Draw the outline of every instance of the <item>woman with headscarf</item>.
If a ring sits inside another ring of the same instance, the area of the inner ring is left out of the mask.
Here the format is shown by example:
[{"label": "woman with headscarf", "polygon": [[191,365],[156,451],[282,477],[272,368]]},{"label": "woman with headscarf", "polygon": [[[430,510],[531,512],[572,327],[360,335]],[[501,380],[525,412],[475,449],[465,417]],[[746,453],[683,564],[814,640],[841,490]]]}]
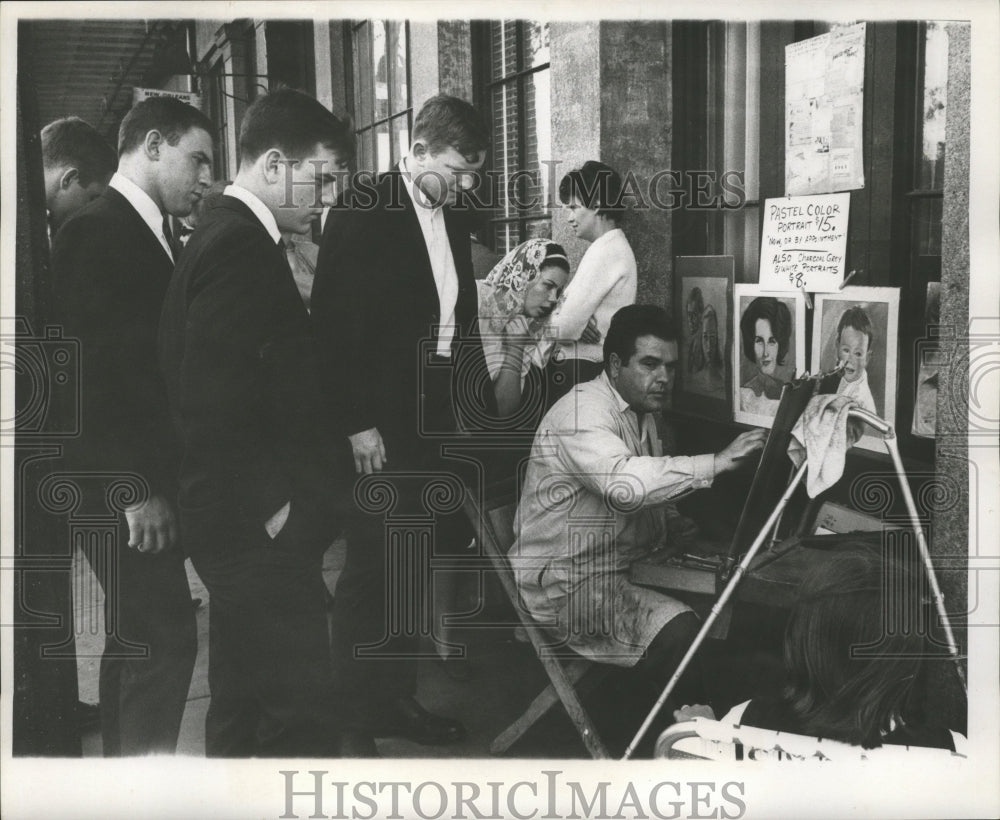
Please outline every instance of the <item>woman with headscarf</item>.
[{"label": "woman with headscarf", "polygon": [[[540,327],[556,305],[569,276],[569,264],[564,248],[546,239],[529,239],[508,253],[493,269],[480,286],[480,329],[487,363],[493,383],[500,418],[522,425],[519,410],[537,405],[540,372],[531,369],[525,355],[526,350],[538,340]],[[535,423],[541,419],[535,412]]]},{"label": "woman with headscarf", "polygon": [[[537,340],[537,329],[555,306],[569,276],[569,263],[563,247],[546,239],[529,239],[510,251],[479,284],[479,325],[486,361],[497,402],[498,415],[493,426],[495,432],[503,436],[505,446],[486,449],[478,455],[485,471],[487,485],[512,477],[529,453],[534,432],[543,415],[541,371],[526,360],[525,353]],[[464,589],[462,572],[442,569],[435,574],[434,605],[439,621],[436,649],[447,675],[457,680],[465,680],[472,672],[454,650],[455,644],[445,613],[464,611],[479,605],[478,600],[462,607],[458,601],[464,596],[474,595],[478,589]]]}]

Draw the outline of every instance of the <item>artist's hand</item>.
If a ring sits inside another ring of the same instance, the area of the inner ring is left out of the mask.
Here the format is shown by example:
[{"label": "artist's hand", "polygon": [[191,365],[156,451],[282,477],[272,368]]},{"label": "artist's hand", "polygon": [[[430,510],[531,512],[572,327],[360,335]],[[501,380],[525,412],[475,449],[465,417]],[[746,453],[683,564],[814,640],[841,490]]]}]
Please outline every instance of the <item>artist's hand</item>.
[{"label": "artist's hand", "polygon": [[694,705],[685,705],[678,709],[674,710],[673,715],[676,722],[681,722],[690,720],[696,717],[703,717],[715,720],[715,715],[713,710],[710,706],[704,705],[696,704]]},{"label": "artist's hand", "polygon": [[597,326],[597,321],[595,316],[591,316],[580,338],[581,343],[595,344],[600,343],[602,336]]},{"label": "artist's hand", "polygon": [[156,554],[173,548],[177,542],[178,534],[176,515],[171,505],[163,496],[153,495],[140,504],[127,508],[124,512],[129,529],[129,537],[128,546],[143,553]]},{"label": "artist's hand", "polygon": [[767,430],[759,428],[741,434],[719,453],[715,454],[714,463],[715,474],[718,474],[736,469],[747,457],[762,449],[768,434]]},{"label": "artist's hand", "polygon": [[349,436],[354,458],[355,467],[358,474],[369,474],[382,471],[384,464],[388,461],[385,446],[377,428],[373,428]]}]

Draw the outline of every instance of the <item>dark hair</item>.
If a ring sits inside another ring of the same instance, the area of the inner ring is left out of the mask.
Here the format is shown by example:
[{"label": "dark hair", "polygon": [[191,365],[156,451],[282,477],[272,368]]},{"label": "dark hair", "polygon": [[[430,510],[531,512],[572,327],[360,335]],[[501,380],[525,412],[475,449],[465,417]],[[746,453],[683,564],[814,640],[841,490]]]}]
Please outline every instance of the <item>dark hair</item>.
[{"label": "dark hair", "polygon": [[[704,308],[701,319],[701,335],[703,337],[707,330],[710,322],[715,326],[715,345],[709,356],[706,357],[708,364],[713,367],[718,368],[722,367],[724,363],[722,359],[720,343],[719,342],[719,323],[717,313],[713,306],[710,304]],[[698,344],[703,340],[699,339]]]},{"label": "dark hair", "polygon": [[548,242],[546,246],[546,256],[539,267],[540,269],[549,266],[556,266],[562,269],[568,274],[570,271],[570,267],[567,255],[565,249],[559,244],[552,242]]},{"label": "dark hair", "polygon": [[921,578],[907,565],[876,549],[859,543],[844,542],[828,553],[829,558],[805,577],[785,632],[784,653],[787,681],[782,697],[803,734],[830,738],[871,748],[881,745],[881,734],[889,731],[892,721],[901,719],[921,665],[925,639],[917,626],[921,596],[917,585]]},{"label": "dark hair", "polygon": [[649,335],[667,341],[677,341],[678,335],[673,322],[665,310],[659,306],[634,304],[619,309],[612,318],[603,344],[604,368],[609,366],[611,353],[617,354],[622,364],[626,365],[636,351],[636,339]]},{"label": "dark hair", "polygon": [[870,319],[864,309],[859,306],[855,306],[848,309],[842,314],[838,323],[837,332],[837,343],[839,344],[841,334],[845,327],[850,327],[859,332],[867,334],[868,338],[869,351],[874,343],[874,337],[873,326]]},{"label": "dark hair", "polygon": [[700,317],[704,309],[704,299],[700,287],[693,287],[689,294],[685,304],[686,310],[689,306],[693,306]]},{"label": "dark hair", "polygon": [[239,141],[240,163],[252,163],[268,150],[277,147],[290,159],[299,160],[312,154],[318,144],[348,159],[354,155],[354,139],[348,121],[340,119],[313,97],[296,89],[282,88],[257,98],[246,111],[240,128]]},{"label": "dark hair", "polygon": [[586,207],[596,210],[598,215],[610,218],[618,225],[624,217],[625,209],[621,203],[623,184],[621,176],[612,167],[597,161],[587,161],[581,168],[570,171],[561,180],[559,186],[559,201],[566,205],[572,197],[576,197]]},{"label": "dark hair", "polygon": [[48,123],[41,132],[43,163],[46,168],[69,166],[76,167],[80,184],[85,187],[96,181],[104,181],[117,169],[118,158],[112,146],[94,127],[79,117],[67,117]]},{"label": "dark hair", "polygon": [[159,131],[170,145],[176,145],[180,138],[194,128],[200,129],[212,135],[214,131],[212,122],[199,110],[177,99],[170,97],[153,97],[139,102],[126,114],[120,126],[118,138],[118,153],[119,157],[132,152],[142,145],[149,131],[154,130]]},{"label": "dark hair", "polygon": [[782,366],[789,347],[792,327],[792,317],[788,306],[775,297],[757,297],[751,302],[740,321],[740,326],[744,355],[752,362],[757,363],[754,349],[755,327],[757,319],[767,319],[778,342],[778,351],[777,364]]},{"label": "dark hair", "polygon": [[423,104],[413,124],[412,140],[423,139],[426,143],[431,153],[435,154],[452,147],[465,157],[470,157],[489,147],[489,133],[480,115],[470,103],[456,97],[441,94],[430,98]]}]

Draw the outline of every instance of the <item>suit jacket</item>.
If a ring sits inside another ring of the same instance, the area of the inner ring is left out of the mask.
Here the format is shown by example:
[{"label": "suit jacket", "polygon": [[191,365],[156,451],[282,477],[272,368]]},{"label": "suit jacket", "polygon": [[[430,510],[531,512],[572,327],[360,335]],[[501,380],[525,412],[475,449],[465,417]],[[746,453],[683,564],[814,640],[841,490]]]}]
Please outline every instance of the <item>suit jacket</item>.
[{"label": "suit jacket", "polygon": [[321,397],[307,313],[283,252],[245,203],[225,195],[204,217],[185,248],[164,302],[159,339],[160,360],[166,380],[171,412],[182,447],[179,496],[181,526],[191,550],[237,548],[266,538],[265,523],[290,500],[292,511],[279,537],[326,546],[335,534],[336,508],[346,491],[344,482],[350,475],[347,444]]},{"label": "suit jacket", "polygon": [[53,242],[52,257],[55,320],[63,325],[66,336],[79,338],[81,349],[80,438],[66,443],[66,458],[70,469],[136,473],[148,482],[152,492],[174,496],[178,453],[166,404],[165,387],[157,365],[156,327],[174,264],[155,235],[124,196],[110,187],[103,195],[77,212],[60,228]]},{"label": "suit jacket", "polygon": [[317,262],[311,308],[325,382],[331,395],[339,401],[348,435],[376,427],[384,439],[393,465],[393,453],[413,454],[422,440],[421,401],[426,417],[443,404],[451,408],[467,428],[470,424],[469,410],[491,409],[493,400],[478,328],[478,297],[471,260],[469,224],[464,215],[445,207],[444,218],[458,278],[458,292],[455,314],[457,324],[448,379],[440,379],[442,369],[425,365],[436,348],[436,327],[440,322],[440,303],[422,229],[398,169],[381,176],[373,188],[354,190],[350,200],[333,211],[327,220]]}]

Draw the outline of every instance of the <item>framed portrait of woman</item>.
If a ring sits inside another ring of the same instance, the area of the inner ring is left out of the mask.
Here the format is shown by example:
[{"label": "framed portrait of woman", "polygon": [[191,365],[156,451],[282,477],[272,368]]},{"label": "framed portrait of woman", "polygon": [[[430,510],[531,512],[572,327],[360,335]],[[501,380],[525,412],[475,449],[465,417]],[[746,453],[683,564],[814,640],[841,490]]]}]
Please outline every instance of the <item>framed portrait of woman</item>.
[{"label": "framed portrait of woman", "polygon": [[782,385],[806,370],[805,321],[805,301],[801,292],[768,292],[753,284],[736,284],[734,288],[733,353],[733,415],[735,421],[770,428],[780,400]]},{"label": "framed portrait of woman", "polygon": [[[816,373],[832,371],[840,365],[840,371],[820,383],[820,392],[847,395],[895,427],[898,345],[899,288],[849,287],[834,293],[816,294],[813,330],[811,370]],[[883,453],[886,449],[879,436],[864,435],[856,446]]]},{"label": "framed portrait of woman", "polygon": [[734,274],[733,256],[698,256],[694,257],[677,257],[675,265],[675,311],[678,315],[680,333],[679,356],[673,406],[676,410],[727,421],[731,418],[732,376],[731,351],[732,297]]}]

